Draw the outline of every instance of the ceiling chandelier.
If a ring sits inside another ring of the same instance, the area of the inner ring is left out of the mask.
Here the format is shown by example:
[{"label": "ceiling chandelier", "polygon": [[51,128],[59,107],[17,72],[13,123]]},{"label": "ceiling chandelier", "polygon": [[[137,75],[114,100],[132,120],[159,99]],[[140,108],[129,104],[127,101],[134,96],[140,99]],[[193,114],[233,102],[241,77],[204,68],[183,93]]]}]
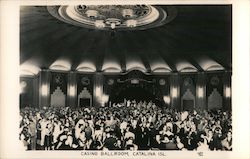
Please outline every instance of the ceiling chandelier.
[{"label": "ceiling chandelier", "polygon": [[168,12],[158,6],[144,5],[77,5],[75,6],[48,6],[47,8],[50,14],[60,20],[70,24],[86,28],[94,29],[107,30],[126,30],[145,29],[160,26],[172,20],[175,16],[171,10],[171,6]]}]

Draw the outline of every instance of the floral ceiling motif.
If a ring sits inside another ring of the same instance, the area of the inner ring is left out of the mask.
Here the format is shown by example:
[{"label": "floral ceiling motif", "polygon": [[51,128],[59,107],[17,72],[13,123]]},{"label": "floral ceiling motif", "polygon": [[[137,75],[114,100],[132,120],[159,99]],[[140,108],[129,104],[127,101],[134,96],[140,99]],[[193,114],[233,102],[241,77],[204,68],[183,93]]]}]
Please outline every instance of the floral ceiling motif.
[{"label": "floral ceiling motif", "polygon": [[147,5],[87,5],[79,5],[75,6],[51,6],[47,7],[49,13],[58,19],[70,24],[83,27],[92,29],[109,30],[126,30],[145,29],[160,26],[167,23],[173,19],[175,15],[168,13],[160,7],[158,7]]}]

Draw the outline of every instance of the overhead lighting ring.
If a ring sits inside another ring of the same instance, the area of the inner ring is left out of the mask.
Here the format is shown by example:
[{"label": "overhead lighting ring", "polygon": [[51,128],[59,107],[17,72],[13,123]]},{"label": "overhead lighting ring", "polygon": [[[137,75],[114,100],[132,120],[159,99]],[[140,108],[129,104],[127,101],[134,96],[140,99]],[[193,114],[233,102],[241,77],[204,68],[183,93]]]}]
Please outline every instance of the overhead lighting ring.
[{"label": "overhead lighting ring", "polygon": [[171,21],[175,18],[177,12],[174,7],[170,6],[163,9],[159,6],[143,5],[77,5],[75,6],[48,6],[47,8],[50,14],[56,18],[60,20],[73,25],[91,29],[106,30],[141,30],[161,26]]}]

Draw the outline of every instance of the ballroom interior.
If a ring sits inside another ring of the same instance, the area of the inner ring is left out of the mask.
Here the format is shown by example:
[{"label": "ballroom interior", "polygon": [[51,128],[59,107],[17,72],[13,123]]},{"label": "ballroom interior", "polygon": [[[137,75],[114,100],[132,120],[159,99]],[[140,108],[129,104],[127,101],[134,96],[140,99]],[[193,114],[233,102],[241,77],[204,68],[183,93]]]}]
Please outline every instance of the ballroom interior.
[{"label": "ballroom interior", "polygon": [[225,110],[231,110],[232,47],[232,10],[231,5],[111,5],[90,6],[85,5],[78,5],[74,6],[20,6],[20,108],[29,107],[39,108],[48,107],[68,107],[72,108],[91,107],[111,107],[115,104],[125,102],[129,100],[144,101],[153,101],[157,106],[175,109],[180,111],[197,109],[206,110],[220,109]]}]

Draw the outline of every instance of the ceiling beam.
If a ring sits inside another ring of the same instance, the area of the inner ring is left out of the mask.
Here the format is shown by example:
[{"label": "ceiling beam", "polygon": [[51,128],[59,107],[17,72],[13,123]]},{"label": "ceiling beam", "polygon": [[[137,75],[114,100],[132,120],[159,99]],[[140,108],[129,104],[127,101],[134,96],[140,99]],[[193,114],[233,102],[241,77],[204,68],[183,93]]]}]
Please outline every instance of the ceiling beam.
[{"label": "ceiling beam", "polygon": [[203,68],[192,58],[194,57],[189,56],[191,57],[186,57],[186,58],[193,66],[197,68],[199,72],[204,72]]},{"label": "ceiling beam", "polygon": [[142,55],[140,56],[144,66],[145,66],[146,69],[149,74],[151,71],[152,71],[150,66],[149,61],[147,57],[147,55]]}]

